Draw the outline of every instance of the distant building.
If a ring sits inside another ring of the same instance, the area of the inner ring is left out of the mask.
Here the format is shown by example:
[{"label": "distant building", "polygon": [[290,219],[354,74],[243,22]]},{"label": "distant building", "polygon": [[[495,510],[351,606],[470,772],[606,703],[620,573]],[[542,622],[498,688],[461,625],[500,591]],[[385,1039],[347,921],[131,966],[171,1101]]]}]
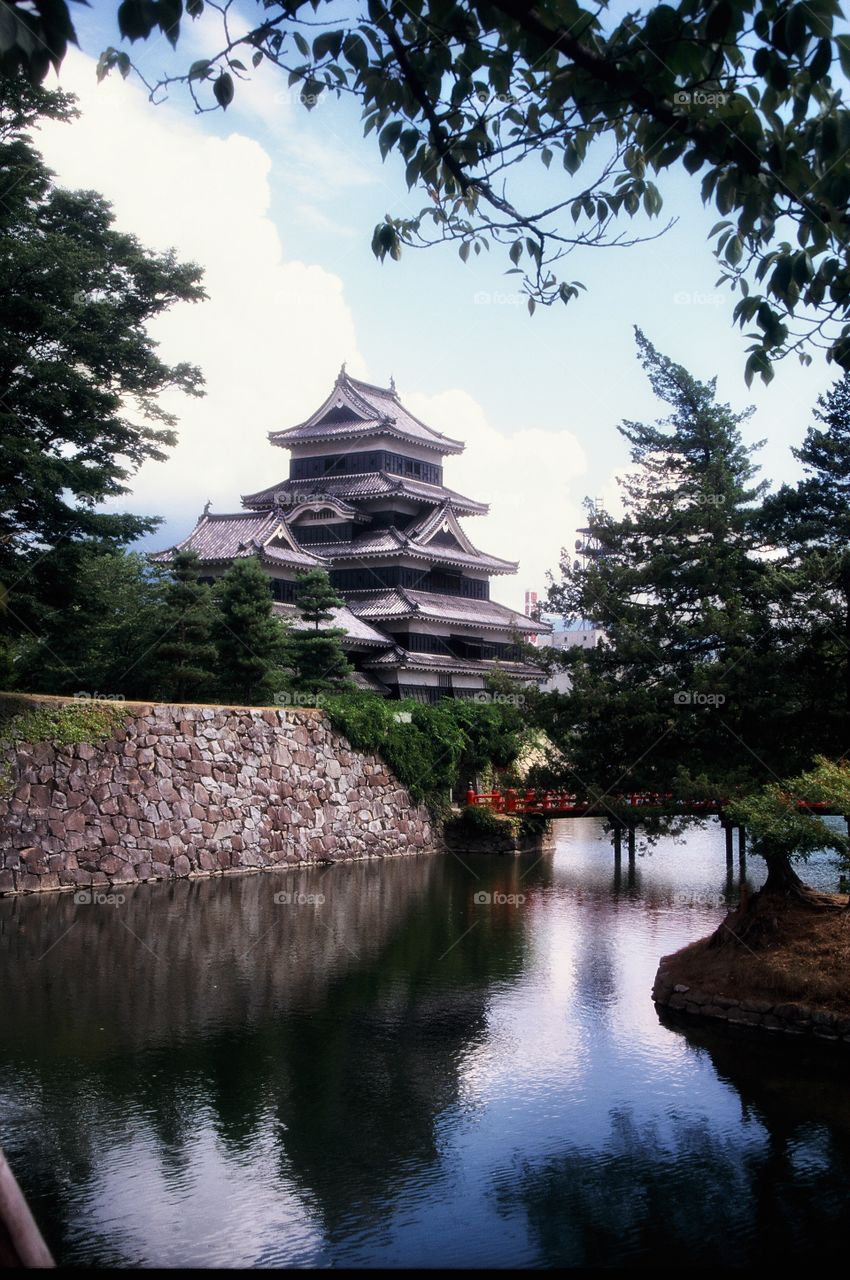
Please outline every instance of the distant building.
[{"label": "distant building", "polygon": [[521,645],[550,628],[490,599],[490,578],[516,572],[518,565],[480,551],[468,538],[459,518],[486,514],[489,507],[443,486],[443,458],[464,450],[464,445],[431,429],[403,408],[393,385],[384,389],[350,377],[343,367],[328,398],[305,423],[270,434],[271,442],[290,451],[289,477],[242,498],[243,512],[202,515],[188,539],[152,558],[167,563],[178,549],[193,548],[211,579],[221,575],[235,558],[255,555],[269,576],[277,614],[293,618],[297,572],[312,567],[324,567],[345,603],[334,622],[346,631],[345,646],[358,671],[358,682],[388,695],[434,702],[442,697],[470,697],[485,687],[486,677],[497,669],[520,683],[541,682],[544,674],[524,657]]},{"label": "distant building", "polygon": [[[530,590],[526,590],[524,600],[524,612],[525,616],[536,620],[537,614],[538,595],[536,591]],[[527,637],[529,643],[535,645],[538,643],[538,634],[536,633]]]}]

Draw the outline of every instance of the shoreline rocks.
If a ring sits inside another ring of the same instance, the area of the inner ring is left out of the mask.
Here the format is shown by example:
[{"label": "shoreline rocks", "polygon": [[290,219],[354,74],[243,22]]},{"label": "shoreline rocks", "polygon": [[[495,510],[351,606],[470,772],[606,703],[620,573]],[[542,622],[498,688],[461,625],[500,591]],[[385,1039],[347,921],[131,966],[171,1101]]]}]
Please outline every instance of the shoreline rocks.
[{"label": "shoreline rocks", "polygon": [[696,988],[677,981],[663,959],[656,975],[651,995],[657,1007],[686,1019],[692,1018],[754,1028],[772,1034],[811,1038],[819,1041],[850,1044],[850,1016],[825,1010],[816,1009],[783,999],[773,1003],[764,999],[746,997],[738,999],[700,991]]}]

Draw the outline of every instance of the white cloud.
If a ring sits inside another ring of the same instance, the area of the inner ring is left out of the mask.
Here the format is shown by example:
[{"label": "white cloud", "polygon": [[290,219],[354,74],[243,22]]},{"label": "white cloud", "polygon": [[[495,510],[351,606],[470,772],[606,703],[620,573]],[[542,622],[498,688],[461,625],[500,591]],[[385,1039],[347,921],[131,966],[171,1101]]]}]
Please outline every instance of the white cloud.
[{"label": "white cloud", "polygon": [[565,430],[552,431],[528,423],[509,436],[499,434],[489,423],[480,405],[463,390],[449,390],[435,395],[407,394],[400,388],[402,399],[412,412],[439,431],[466,443],[465,454],[445,458],[444,484],[466,496],[491,503],[489,516],[466,519],[465,527],[472,541],[482,550],[521,563],[517,576],[492,579],[492,597],[521,610],[526,588],[545,593],[547,571],[557,571],[561,545],[573,546],[576,526],[582,524],[583,477],[588,469],[586,455],[576,436]]},{"label": "white cloud", "polygon": [[271,159],[258,142],[234,132],[222,139],[207,135],[193,117],[167,106],[153,107],[139,88],[114,76],[97,86],[93,60],[73,51],[63,63],[62,86],[78,94],[83,116],[71,126],[46,124],[41,131],[38,145],[64,185],[97,188],[114,204],[118,227],[135,232],[146,245],[162,249],[174,246],[182,257],[202,264],[210,301],[195,306],[180,305],[156,322],[153,331],[167,359],[197,362],[207,377],[207,396],[198,402],[173,393],[163,399],[179,416],[179,443],[165,464],[147,464],[134,480],[130,509],[169,516],[166,543],[187,532],[208,497],[216,510],[239,509],[239,494],[260,488],[286,475],[289,456],[267,444],[266,433],[302,419],[324,398],[344,358],[354,373],[363,372],[352,318],[339,278],[321,267],[287,259],[269,212]]}]

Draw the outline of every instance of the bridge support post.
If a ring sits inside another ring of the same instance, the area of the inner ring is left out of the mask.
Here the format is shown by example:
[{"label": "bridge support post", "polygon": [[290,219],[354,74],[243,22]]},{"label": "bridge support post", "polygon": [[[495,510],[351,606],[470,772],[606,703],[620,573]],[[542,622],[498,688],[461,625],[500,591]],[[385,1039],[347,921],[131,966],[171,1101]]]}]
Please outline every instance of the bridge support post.
[{"label": "bridge support post", "polygon": [[734,854],[733,847],[733,829],[732,825],[729,821],[724,819],[723,825],[725,840],[725,851],[727,867],[732,868]]},{"label": "bridge support post", "polygon": [[635,837],[636,835],[634,826],[628,826],[628,856],[630,865],[633,865],[635,860]]},{"label": "bridge support post", "polygon": [[622,828],[619,824],[615,824],[613,831],[613,841],[615,864],[619,864],[621,860],[622,850]]},{"label": "bridge support post", "polygon": [[746,863],[746,835],[744,826],[738,826],[738,843],[739,865],[743,871]]}]

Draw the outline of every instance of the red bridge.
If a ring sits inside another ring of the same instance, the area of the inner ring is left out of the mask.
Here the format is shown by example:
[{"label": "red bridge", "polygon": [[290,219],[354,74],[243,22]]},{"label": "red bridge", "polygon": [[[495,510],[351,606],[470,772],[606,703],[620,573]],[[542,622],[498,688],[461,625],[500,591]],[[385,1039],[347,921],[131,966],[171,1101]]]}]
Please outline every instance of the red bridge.
[{"label": "red bridge", "polygon": [[[510,787],[504,791],[476,792],[471,786],[466,793],[466,805],[486,808],[495,813],[514,814],[535,814],[555,818],[598,816],[603,813],[614,814],[628,825],[628,810],[646,810],[668,814],[721,814],[729,798],[701,800],[676,799],[672,793],[639,792],[614,794],[593,800],[562,790],[517,790]],[[797,806],[799,810],[814,812],[824,815],[836,812],[826,803],[800,800]]]}]

